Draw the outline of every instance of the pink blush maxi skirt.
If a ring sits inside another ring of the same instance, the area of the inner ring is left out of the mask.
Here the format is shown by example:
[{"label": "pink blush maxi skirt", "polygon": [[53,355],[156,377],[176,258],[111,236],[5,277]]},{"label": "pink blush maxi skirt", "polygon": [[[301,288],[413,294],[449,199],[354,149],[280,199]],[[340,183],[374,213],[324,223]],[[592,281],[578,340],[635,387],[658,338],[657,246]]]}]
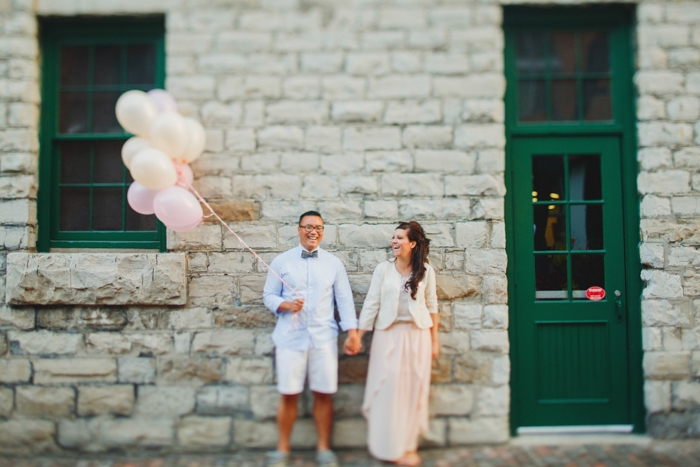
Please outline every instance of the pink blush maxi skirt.
[{"label": "pink blush maxi skirt", "polygon": [[378,459],[390,461],[397,460],[407,452],[417,450],[419,436],[427,431],[429,415],[428,409],[431,371],[431,356],[432,350],[430,329],[420,329],[412,323],[398,323],[385,330],[375,330],[372,341],[369,362],[369,366],[362,410],[368,424],[368,448],[370,453]]}]

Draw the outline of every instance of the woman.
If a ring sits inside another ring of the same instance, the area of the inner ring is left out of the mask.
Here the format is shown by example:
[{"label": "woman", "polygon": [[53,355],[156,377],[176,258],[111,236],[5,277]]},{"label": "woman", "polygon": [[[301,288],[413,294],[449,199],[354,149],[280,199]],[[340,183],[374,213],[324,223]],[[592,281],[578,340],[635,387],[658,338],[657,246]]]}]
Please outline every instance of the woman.
[{"label": "woman", "polygon": [[362,410],[368,422],[368,448],[373,457],[400,465],[414,466],[421,463],[417,450],[419,436],[428,430],[428,409],[431,369],[431,360],[439,355],[438,332],[438,308],[435,273],[428,263],[429,243],[420,224],[414,221],[400,224],[393,235],[392,246],[394,260],[381,263],[376,267],[359,320],[359,336],[374,328],[368,374]]}]

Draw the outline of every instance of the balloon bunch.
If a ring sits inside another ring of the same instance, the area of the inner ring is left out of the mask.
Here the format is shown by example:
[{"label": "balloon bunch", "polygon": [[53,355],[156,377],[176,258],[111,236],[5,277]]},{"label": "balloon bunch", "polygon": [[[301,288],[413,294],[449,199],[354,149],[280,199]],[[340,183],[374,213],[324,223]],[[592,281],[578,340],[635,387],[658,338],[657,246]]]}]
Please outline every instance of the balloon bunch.
[{"label": "balloon bunch", "polygon": [[170,229],[179,232],[185,232],[194,229],[201,221],[204,212],[197,198],[189,190],[193,180],[193,174],[189,164],[201,155],[205,146],[205,133],[201,124],[193,118],[184,117],[177,112],[177,105],[173,96],[165,90],[155,89],[148,92],[130,90],[121,95],[116,104],[116,117],[124,129],[135,135],[126,141],[122,148],[122,160],[135,180],[128,189],[127,200],[134,211],[146,215],[153,214]]}]

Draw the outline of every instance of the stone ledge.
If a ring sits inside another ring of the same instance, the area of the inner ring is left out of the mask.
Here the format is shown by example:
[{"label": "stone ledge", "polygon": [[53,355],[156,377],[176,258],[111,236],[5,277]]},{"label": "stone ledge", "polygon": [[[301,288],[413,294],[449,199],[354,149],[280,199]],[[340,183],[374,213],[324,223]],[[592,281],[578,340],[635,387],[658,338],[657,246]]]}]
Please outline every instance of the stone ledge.
[{"label": "stone ledge", "polygon": [[6,303],[10,305],[185,305],[187,297],[186,258],[185,253],[44,253],[10,253],[7,257]]}]

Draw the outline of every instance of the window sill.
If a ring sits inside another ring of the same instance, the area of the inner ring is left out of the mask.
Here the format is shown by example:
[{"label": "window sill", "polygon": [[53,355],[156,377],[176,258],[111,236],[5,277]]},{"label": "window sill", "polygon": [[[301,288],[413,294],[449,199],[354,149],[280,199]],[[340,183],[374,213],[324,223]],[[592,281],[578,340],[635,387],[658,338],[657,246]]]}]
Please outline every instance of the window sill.
[{"label": "window sill", "polygon": [[106,252],[44,253],[11,253],[7,255],[6,303],[10,305],[143,305],[178,306],[185,305],[187,297],[186,258],[185,253],[129,253]]}]

